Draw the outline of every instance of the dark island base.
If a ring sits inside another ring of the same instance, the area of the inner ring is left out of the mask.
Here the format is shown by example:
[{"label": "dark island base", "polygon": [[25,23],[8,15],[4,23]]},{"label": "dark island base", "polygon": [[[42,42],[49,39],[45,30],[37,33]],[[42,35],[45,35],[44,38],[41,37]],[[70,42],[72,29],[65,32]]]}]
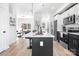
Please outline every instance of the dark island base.
[{"label": "dark island base", "polygon": [[[36,38],[32,39],[32,56],[53,56],[53,39],[51,38]],[[44,45],[43,43],[43,46],[40,46],[40,41],[43,41]]]}]

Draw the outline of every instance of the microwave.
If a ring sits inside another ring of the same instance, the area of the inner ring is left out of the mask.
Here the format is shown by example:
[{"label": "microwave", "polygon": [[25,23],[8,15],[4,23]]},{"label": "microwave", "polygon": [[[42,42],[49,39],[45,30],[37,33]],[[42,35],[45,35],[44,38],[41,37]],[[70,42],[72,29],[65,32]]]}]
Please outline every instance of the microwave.
[{"label": "microwave", "polygon": [[74,15],[69,16],[65,18],[64,17],[63,23],[64,25],[75,24],[75,14],[72,14]]},{"label": "microwave", "polygon": [[70,16],[68,20],[69,25],[70,24],[74,24],[75,22],[75,14],[71,16]]}]

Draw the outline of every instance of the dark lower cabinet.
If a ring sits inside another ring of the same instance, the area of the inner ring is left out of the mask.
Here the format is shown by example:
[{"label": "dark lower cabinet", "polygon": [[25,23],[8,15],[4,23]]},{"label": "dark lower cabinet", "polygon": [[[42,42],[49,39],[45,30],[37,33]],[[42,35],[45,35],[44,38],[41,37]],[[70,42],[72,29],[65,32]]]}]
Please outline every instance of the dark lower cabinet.
[{"label": "dark lower cabinet", "polygon": [[68,44],[68,33],[66,34],[63,33],[63,37],[61,37],[60,33],[62,32],[57,32],[57,39],[59,43],[60,41],[60,40],[67,44]]},{"label": "dark lower cabinet", "polygon": [[57,32],[57,37],[60,42],[61,45],[65,48],[73,52],[77,55],[79,55],[79,35],[69,33],[67,34],[63,33],[63,38],[61,38],[60,33],[61,32]]},{"label": "dark lower cabinet", "polygon": [[[53,56],[53,39],[51,38],[36,38],[32,39],[32,56]],[[43,46],[40,46],[40,42],[43,42]]]},{"label": "dark lower cabinet", "polygon": [[62,32],[57,32],[57,39],[59,43],[60,41],[60,43],[64,48],[68,49],[68,33],[64,34],[66,33],[63,33],[63,37],[61,37],[60,33]]},{"label": "dark lower cabinet", "polygon": [[61,38],[60,33],[61,32],[57,31],[57,41],[60,42]]},{"label": "dark lower cabinet", "polygon": [[69,34],[69,50],[70,50],[74,52],[78,55],[79,55],[79,35]]},{"label": "dark lower cabinet", "polygon": [[68,43],[68,34],[63,34],[63,40],[67,45]]}]

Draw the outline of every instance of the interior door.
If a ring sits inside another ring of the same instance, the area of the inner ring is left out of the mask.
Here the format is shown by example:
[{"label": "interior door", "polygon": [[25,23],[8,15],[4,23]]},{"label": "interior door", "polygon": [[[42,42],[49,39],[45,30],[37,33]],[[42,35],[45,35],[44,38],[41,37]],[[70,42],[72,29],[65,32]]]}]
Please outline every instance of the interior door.
[{"label": "interior door", "polygon": [[[2,34],[1,37],[2,37],[2,50],[6,50],[7,48],[9,48],[9,40],[8,40],[8,33],[5,26],[5,28],[3,27],[3,30],[1,31],[2,33],[1,34]],[[5,29],[5,30],[4,30]]]},{"label": "interior door", "polygon": [[9,35],[8,37],[9,33],[9,11],[8,4],[4,3],[0,4],[0,52],[7,49],[9,46],[9,41],[8,43],[9,39]]},{"label": "interior door", "polygon": [[[0,27],[0,52],[7,49],[7,48],[9,48],[9,37],[8,34],[10,34],[8,32],[7,24],[6,25],[5,24],[2,24],[0,25],[1,27]],[[1,25],[2,25],[2,26]],[[5,26],[4,26],[5,25]]]},{"label": "interior door", "polygon": [[[0,39],[0,52],[3,51],[2,44],[2,39]],[[1,35],[1,34],[0,33],[0,35]]]}]

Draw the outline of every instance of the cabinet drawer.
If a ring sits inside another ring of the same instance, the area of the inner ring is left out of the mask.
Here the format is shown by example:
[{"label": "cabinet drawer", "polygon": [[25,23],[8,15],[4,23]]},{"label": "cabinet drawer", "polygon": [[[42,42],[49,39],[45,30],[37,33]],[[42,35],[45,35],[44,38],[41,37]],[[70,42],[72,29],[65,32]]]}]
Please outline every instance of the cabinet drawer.
[{"label": "cabinet drawer", "polygon": [[75,52],[79,51],[79,36],[78,35],[70,34],[69,35],[69,48],[70,50]]}]

